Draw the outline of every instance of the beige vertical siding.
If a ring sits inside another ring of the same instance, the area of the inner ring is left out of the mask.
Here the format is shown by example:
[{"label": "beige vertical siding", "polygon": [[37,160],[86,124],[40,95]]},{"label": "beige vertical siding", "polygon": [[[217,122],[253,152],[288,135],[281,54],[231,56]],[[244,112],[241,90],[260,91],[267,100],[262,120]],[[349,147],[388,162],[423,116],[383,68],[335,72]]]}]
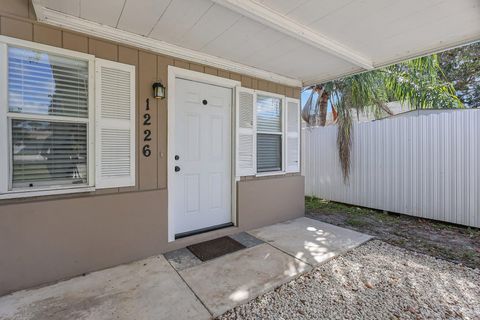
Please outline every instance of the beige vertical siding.
[{"label": "beige vertical siding", "polygon": [[33,26],[30,22],[12,18],[4,16],[2,16],[0,20],[0,30],[3,35],[31,41],[33,40]]},{"label": "beige vertical siding", "polygon": [[30,7],[29,9],[30,1],[28,0],[1,0],[1,10],[5,13],[14,15],[20,17],[28,18],[29,17],[29,13]]},{"label": "beige vertical siding", "polygon": [[88,53],[88,39],[86,36],[73,33],[64,31],[62,32],[63,38],[62,36],[63,42],[63,48],[71,50],[86,53]]},{"label": "beige vertical siding", "polygon": [[62,31],[49,27],[41,25],[34,25],[33,28],[33,40],[36,42],[44,44],[58,47],[62,47]]},{"label": "beige vertical siding", "polygon": [[[157,182],[158,178],[157,174],[158,164],[157,129],[158,123],[157,113],[158,109],[158,101],[152,97],[152,85],[157,79],[157,57],[153,54],[144,52],[140,52],[139,57],[139,66],[138,70],[139,74],[138,86],[139,92],[138,91],[139,103],[137,113],[137,124],[139,129],[137,132],[137,145],[139,148],[144,145],[143,140],[144,130],[148,128],[152,133],[152,141],[149,143],[151,151],[150,157],[144,157],[140,149],[137,150],[140,156],[139,177],[138,183],[140,190],[151,190],[157,188]],[[144,125],[144,115],[146,111],[147,98],[150,106],[149,114],[151,115],[151,126]]]}]

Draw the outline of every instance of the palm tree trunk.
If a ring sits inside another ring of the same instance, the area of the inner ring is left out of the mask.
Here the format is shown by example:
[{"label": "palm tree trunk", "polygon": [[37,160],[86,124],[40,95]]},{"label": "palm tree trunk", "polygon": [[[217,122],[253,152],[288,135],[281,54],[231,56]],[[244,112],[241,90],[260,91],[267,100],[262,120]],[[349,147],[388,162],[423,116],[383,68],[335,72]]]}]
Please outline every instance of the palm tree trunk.
[{"label": "palm tree trunk", "polygon": [[318,98],[320,102],[319,105],[319,125],[321,126],[325,126],[326,124],[327,111],[329,95],[325,90],[319,98]]}]

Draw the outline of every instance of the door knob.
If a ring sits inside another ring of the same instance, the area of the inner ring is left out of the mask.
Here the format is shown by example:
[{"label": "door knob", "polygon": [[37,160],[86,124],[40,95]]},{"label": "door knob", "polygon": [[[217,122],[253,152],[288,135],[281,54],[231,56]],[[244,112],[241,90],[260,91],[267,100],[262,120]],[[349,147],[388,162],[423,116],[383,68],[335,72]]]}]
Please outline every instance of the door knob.
[{"label": "door knob", "polygon": [[177,160],[181,159],[180,158],[179,155],[175,155],[174,159]]},{"label": "door knob", "polygon": [[179,172],[180,171],[180,167],[179,166],[175,166],[175,169],[174,167],[175,172]]}]

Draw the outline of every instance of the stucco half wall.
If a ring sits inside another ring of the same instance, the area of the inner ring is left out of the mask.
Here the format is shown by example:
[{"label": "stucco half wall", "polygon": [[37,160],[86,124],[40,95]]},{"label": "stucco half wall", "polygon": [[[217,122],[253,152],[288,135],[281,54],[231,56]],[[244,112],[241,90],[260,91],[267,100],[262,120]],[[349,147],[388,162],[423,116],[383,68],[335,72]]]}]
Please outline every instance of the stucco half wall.
[{"label": "stucco half wall", "polygon": [[159,253],[166,241],[166,190],[117,194],[13,204],[0,207],[0,295],[16,290],[64,279],[84,273],[131,261]]},{"label": "stucco half wall", "polygon": [[304,215],[304,177],[299,175],[292,176],[255,180],[240,181],[238,184],[238,200],[237,198],[239,224],[242,228],[247,229],[255,228],[262,225],[266,225],[299,217]]},{"label": "stucco half wall", "polygon": [[76,276],[84,273],[109,267],[143,258],[178,248],[193,243],[304,215],[304,180],[302,176],[288,176],[271,179],[239,181],[238,186],[238,226],[211,232],[169,243],[167,233],[167,190],[160,190],[102,195],[74,198],[10,204],[0,207],[0,295],[26,288]]}]

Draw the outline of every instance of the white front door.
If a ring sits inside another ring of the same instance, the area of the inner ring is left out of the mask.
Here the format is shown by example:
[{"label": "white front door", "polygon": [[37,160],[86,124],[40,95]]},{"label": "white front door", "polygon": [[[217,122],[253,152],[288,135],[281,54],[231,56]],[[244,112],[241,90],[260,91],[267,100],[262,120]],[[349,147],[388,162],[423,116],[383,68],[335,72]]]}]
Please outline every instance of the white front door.
[{"label": "white front door", "polygon": [[183,79],[176,79],[175,88],[175,111],[174,147],[168,152],[173,152],[175,170],[173,174],[173,216],[175,236],[222,226],[232,222],[231,205],[231,131],[232,89],[207,84]]}]

